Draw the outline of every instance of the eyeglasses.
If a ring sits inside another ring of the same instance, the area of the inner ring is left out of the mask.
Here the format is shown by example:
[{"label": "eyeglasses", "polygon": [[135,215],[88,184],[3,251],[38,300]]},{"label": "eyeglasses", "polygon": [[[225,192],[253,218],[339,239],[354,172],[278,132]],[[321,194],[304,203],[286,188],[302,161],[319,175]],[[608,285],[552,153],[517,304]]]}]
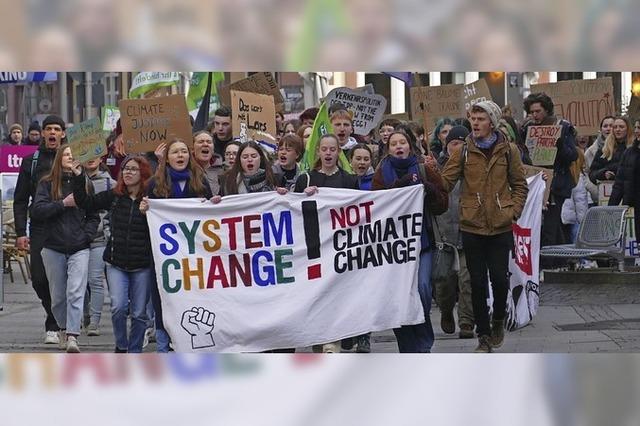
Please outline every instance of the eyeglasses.
[{"label": "eyeglasses", "polygon": [[134,174],[140,171],[140,169],[135,167],[126,167],[122,169],[123,173],[130,173]]}]

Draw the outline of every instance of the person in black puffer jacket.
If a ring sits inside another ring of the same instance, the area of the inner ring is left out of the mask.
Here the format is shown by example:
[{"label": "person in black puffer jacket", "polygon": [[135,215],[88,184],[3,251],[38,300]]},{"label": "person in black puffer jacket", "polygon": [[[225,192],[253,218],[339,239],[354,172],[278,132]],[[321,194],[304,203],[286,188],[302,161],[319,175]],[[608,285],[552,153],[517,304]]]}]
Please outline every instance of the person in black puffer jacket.
[{"label": "person in black puffer jacket", "polygon": [[[86,193],[84,183],[86,178],[78,164],[74,164],[74,177],[73,182],[74,196],[78,204],[91,211],[108,210],[110,217],[110,234],[104,253],[103,258],[106,263],[106,273],[111,299],[111,307],[113,328],[116,341],[116,352],[141,352],[147,321],[146,305],[150,299],[151,287],[154,282],[154,272],[150,239],[146,216],[140,212],[140,203],[145,193],[145,186],[151,175],[151,168],[147,160],[141,156],[128,156],[122,162],[116,185],[113,189],[92,195]],[[130,331],[127,336],[127,318],[130,312],[132,318]]]},{"label": "person in black puffer jacket", "polygon": [[[58,148],[49,176],[43,178],[38,186],[32,210],[33,215],[47,223],[46,234],[41,255],[50,287],[51,295],[52,311],[56,321],[61,329],[59,333],[60,345],[65,347],[67,352],[78,353],[79,349],[77,339],[80,333],[84,298],[87,284],[88,267],[90,251],[90,244],[95,237],[100,219],[98,213],[91,213],[77,207],[72,192],[72,165],[73,159],[69,145]],[[91,183],[82,182],[92,190]]]},{"label": "person in black puffer jacket", "polygon": [[617,171],[613,188],[608,204],[611,206],[619,205],[621,201],[627,206],[634,207],[635,213],[634,219],[635,235],[637,236],[640,231],[640,140],[636,139],[633,143],[624,153],[619,167]]}]

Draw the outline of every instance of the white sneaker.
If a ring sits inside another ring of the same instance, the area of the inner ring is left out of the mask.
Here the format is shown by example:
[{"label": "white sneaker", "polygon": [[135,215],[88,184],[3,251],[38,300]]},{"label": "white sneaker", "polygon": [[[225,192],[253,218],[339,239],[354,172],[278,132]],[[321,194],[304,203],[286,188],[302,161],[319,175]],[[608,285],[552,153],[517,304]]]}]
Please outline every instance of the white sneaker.
[{"label": "white sneaker", "polygon": [[66,351],[68,353],[80,353],[80,350],[78,345],[77,338],[74,336],[68,336],[67,338]]},{"label": "white sneaker", "polygon": [[143,349],[147,347],[149,343],[149,338],[150,334],[148,333],[149,329],[146,329],[143,338],[143,342],[142,347]]},{"label": "white sneaker", "polygon": [[57,332],[59,348],[63,350],[67,349],[66,348],[67,342],[67,337],[66,332],[65,330],[61,330]]},{"label": "white sneaker", "polygon": [[99,328],[97,325],[93,324],[88,324],[90,325],[86,328],[88,337],[89,336],[99,336],[100,334]]},{"label": "white sneaker", "polygon": [[45,336],[44,343],[47,344],[59,344],[59,338],[57,332],[53,331],[47,331]]}]

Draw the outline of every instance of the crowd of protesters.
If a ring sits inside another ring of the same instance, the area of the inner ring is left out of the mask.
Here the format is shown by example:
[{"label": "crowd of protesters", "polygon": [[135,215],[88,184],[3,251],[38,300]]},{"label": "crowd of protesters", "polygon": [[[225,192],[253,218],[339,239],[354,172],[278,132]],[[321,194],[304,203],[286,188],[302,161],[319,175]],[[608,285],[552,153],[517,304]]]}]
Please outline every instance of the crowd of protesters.
[{"label": "crowd of protesters", "polygon": [[[430,352],[435,340],[430,317],[432,297],[440,307],[442,332],[456,333],[455,306],[460,339],[479,338],[475,352],[493,352],[504,341],[509,253],[513,247],[512,226],[524,208],[528,190],[522,165],[532,163],[524,141],[530,125],[561,125],[550,188],[550,196],[543,208],[542,246],[575,242],[577,229],[590,206],[596,205],[599,181],[615,181],[609,204],[640,205],[640,122],[633,123],[621,116],[603,118],[597,138],[580,137],[571,123],[555,116],[552,99],[543,93],[533,93],[523,101],[527,117],[521,125],[507,111],[491,101],[478,102],[467,111],[467,118],[441,118],[428,135],[418,123],[384,119],[370,135],[355,135],[351,113],[338,105],[329,109],[333,132],[320,137],[311,171],[300,166],[319,108],[308,108],[297,119],[285,121],[281,114],[277,118],[277,151],[269,152],[254,141],[241,143],[232,137],[231,110],[224,105],[216,110],[207,130],[195,131],[192,142],[176,139],[160,146],[153,152],[126,154],[120,123],[107,139],[108,156],[82,164],[73,159],[65,138],[66,123],[58,116],[48,116],[41,125],[32,122],[25,138],[20,124],[11,125],[7,144],[39,144],[39,150],[23,160],[15,192],[14,209],[18,248],[30,250],[32,284],[45,310],[45,344],[56,344],[68,352],[80,352],[81,328],[90,336],[100,335],[100,316],[106,288],[110,297],[115,352],[141,352],[149,340],[156,340],[159,353],[171,350],[170,336],[165,332],[146,217],[150,198],[207,198],[213,203],[223,203],[226,195],[273,191],[275,197],[293,191],[313,195],[319,187],[380,190],[418,184],[424,187],[422,243],[417,286],[426,321],[394,330],[400,352]],[[459,267],[435,278],[432,274],[433,247],[445,243],[456,251]],[[336,342],[318,342],[313,351],[332,352],[355,348],[356,352],[370,352],[370,333]],[[345,170],[338,159],[345,152],[353,172]],[[493,308],[487,306],[490,276]],[[640,225],[636,214],[636,234]]]}]

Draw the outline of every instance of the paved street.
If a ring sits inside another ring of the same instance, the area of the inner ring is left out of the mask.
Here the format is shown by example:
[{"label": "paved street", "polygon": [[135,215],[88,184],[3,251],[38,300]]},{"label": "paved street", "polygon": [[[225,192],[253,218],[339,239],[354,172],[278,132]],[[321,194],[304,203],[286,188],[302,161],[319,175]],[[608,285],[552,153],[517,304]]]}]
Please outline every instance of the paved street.
[{"label": "paved street", "polygon": [[[566,353],[617,352],[640,352],[640,282],[636,285],[541,285],[541,302],[538,314],[532,324],[514,332],[508,333],[504,344],[499,353],[530,353],[551,352]],[[23,282],[9,283],[8,275],[5,275],[5,301],[0,316],[0,352],[58,352],[57,345],[44,345],[42,328],[44,313],[33,289]],[[458,339],[456,335],[445,335],[440,328],[440,312],[434,305],[432,316],[436,338],[433,352],[452,353],[464,353],[472,351],[476,344],[476,339],[464,340]],[[100,337],[80,336],[80,345],[83,352],[99,351],[112,352],[114,348],[108,301],[108,297],[104,306]],[[372,335],[372,351],[380,353],[398,352],[393,333],[389,330]],[[152,351],[156,348],[151,344],[144,350]]]}]

